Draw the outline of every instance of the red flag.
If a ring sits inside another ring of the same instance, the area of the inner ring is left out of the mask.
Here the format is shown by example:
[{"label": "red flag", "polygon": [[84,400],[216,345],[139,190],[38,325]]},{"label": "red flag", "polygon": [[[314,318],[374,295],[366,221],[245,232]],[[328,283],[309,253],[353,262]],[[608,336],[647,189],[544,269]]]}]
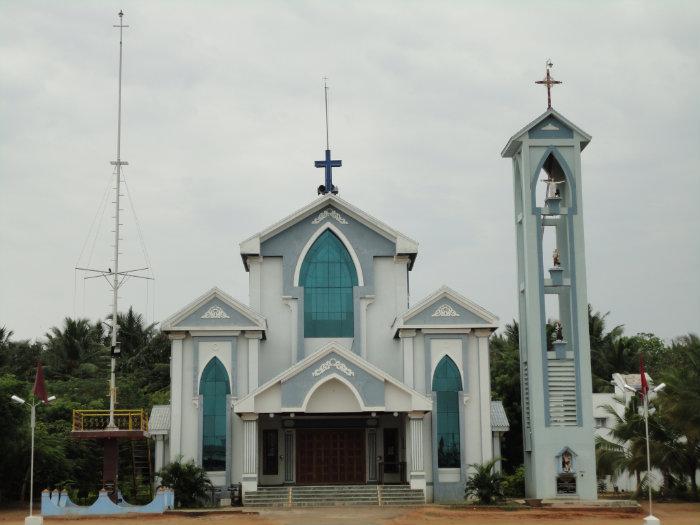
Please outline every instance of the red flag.
[{"label": "red flag", "polygon": [[37,372],[35,381],[32,393],[39,399],[46,403],[48,402],[48,399],[44,377],[43,368],[40,362],[37,363]]},{"label": "red flag", "polygon": [[646,377],[644,362],[643,354],[640,354],[640,375],[641,387],[640,394],[643,398],[647,394],[649,390],[649,386]]}]

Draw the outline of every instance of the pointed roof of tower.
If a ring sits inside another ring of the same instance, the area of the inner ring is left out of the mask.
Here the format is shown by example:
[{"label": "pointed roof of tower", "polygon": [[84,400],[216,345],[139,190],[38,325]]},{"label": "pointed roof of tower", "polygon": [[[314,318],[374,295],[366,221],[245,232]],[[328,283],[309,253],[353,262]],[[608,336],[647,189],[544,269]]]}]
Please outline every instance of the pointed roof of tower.
[{"label": "pointed roof of tower", "polygon": [[593,137],[574,124],[552,108],[550,108],[520,130],[511,137],[501,153],[502,157],[513,157],[519,149],[524,135],[526,135],[544,121],[548,119],[557,120],[571,130],[577,133],[580,137],[580,145],[582,151],[588,144]]}]

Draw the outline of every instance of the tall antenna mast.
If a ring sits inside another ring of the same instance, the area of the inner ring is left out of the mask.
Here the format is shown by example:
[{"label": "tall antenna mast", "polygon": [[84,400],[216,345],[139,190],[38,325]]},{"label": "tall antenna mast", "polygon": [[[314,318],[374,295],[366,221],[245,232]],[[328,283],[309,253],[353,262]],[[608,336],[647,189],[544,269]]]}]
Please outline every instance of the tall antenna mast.
[{"label": "tall antenna mast", "polygon": [[110,379],[110,398],[109,421],[107,429],[116,429],[114,418],[114,413],[116,401],[116,380],[115,376],[118,324],[117,320],[118,314],[119,263],[120,217],[120,197],[121,167],[129,163],[121,160],[121,128],[122,106],[122,74],[123,52],[123,29],[130,26],[123,24],[123,11],[118,12],[119,24],[112,27],[119,27],[119,62],[118,85],[118,108],[117,131],[116,160],[110,162],[115,168],[115,186],[116,196],[115,201],[114,252],[113,261],[114,267],[112,289],[113,294],[112,305],[111,348]]},{"label": "tall antenna mast", "polygon": [[103,277],[107,280],[112,290],[112,319],[110,339],[111,351],[110,376],[110,397],[109,420],[106,430],[117,430],[114,418],[116,399],[116,382],[115,378],[116,358],[120,352],[118,339],[118,290],[131,277],[149,280],[153,280],[152,276],[137,275],[141,271],[150,270],[150,266],[127,270],[119,271],[120,217],[122,167],[129,164],[121,159],[122,91],[123,39],[123,29],[130,27],[122,23],[124,14],[122,10],[118,14],[119,18],[119,24],[112,27],[119,28],[119,58],[118,81],[118,108],[116,154],[116,160],[109,163],[114,166],[115,184],[116,197],[114,202],[115,206],[114,223],[113,267],[106,270],[82,267],[76,266],[76,270],[91,272],[95,274],[84,279],[89,279]]}]

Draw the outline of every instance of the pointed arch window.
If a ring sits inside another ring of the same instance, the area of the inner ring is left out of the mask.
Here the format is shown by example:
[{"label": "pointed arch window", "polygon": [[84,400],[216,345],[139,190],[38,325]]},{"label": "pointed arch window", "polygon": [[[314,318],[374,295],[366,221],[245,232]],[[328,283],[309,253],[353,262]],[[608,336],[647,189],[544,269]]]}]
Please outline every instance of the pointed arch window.
[{"label": "pointed arch window", "polygon": [[202,374],[198,393],[203,396],[203,425],[202,448],[202,467],[208,471],[226,471],[227,421],[227,397],[231,392],[227,370],[219,359],[215,357],[209,361]]},{"label": "pointed arch window", "polygon": [[460,421],[458,392],[462,390],[462,379],[458,368],[452,359],[448,356],[444,356],[438,364],[434,372],[432,388],[436,394],[437,406],[436,414],[437,420],[438,468],[459,468],[461,463],[460,452]]},{"label": "pointed arch window", "polygon": [[300,286],[304,287],[304,337],[354,337],[354,313],[353,288],[358,282],[356,269],[348,250],[336,235],[330,230],[326,230],[317,239],[307,253],[300,271]]}]

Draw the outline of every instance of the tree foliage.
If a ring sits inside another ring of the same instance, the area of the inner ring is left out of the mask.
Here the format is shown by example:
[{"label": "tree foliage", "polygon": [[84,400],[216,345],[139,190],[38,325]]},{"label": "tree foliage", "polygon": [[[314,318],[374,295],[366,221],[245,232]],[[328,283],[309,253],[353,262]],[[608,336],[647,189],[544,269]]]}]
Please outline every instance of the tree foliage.
[{"label": "tree foliage", "polygon": [[[12,394],[25,398],[30,395],[35,376],[37,360],[43,362],[49,394],[58,396],[55,402],[37,407],[35,471],[35,495],[47,487],[70,487],[83,499],[101,487],[102,451],[100,443],[70,438],[73,409],[108,409],[109,365],[110,357],[108,327],[100,321],[66,318],[61,325],[53,327],[38,341],[14,340],[12,331],[5,327],[0,328],[0,417],[4,424],[0,439],[0,502],[25,499],[29,492],[30,433],[28,408],[9,401]],[[168,403],[169,347],[167,337],[131,310],[118,316],[125,358],[118,360],[118,408],[143,408],[147,410],[156,402]],[[130,474],[128,470],[121,470],[122,480]]]},{"label": "tree foliage", "polygon": [[173,462],[164,467],[158,474],[161,479],[161,485],[174,489],[176,506],[187,508],[202,506],[207,496],[207,492],[213,487],[204,469],[195,464],[193,460],[183,461],[181,456]]},{"label": "tree foliage", "polygon": [[480,464],[472,464],[468,466],[474,471],[469,475],[465,488],[465,498],[474,497],[482,504],[489,504],[503,500],[504,496],[501,484],[503,479],[501,474],[494,469],[495,465],[500,458],[495,458],[490,461]]}]

